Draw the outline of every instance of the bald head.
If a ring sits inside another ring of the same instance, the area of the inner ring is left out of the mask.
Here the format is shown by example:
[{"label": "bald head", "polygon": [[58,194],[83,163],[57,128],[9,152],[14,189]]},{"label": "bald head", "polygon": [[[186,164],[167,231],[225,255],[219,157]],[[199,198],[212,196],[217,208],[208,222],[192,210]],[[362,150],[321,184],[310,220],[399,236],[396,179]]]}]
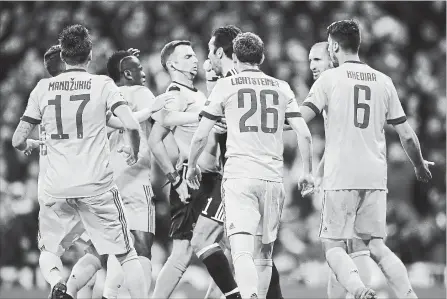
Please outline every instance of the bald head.
[{"label": "bald head", "polygon": [[133,86],[134,85],[144,85],[145,81],[145,74],[141,65],[140,61],[137,57],[132,55],[126,51],[118,51],[113,54],[109,59],[107,65],[108,73],[110,77],[114,80],[116,84],[120,86],[125,85]]},{"label": "bald head", "polygon": [[322,72],[332,67],[332,65],[328,50],[328,42],[320,42],[313,45],[309,53],[309,58],[310,68],[313,74],[314,80],[318,79]]}]

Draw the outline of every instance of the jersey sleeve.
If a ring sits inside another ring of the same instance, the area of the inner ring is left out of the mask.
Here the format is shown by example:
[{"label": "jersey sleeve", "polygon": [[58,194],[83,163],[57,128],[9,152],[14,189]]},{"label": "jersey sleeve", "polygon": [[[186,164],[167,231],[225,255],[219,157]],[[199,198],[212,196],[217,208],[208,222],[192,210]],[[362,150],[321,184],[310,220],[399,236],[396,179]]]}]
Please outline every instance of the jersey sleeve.
[{"label": "jersey sleeve", "polygon": [[301,112],[300,114],[299,106],[296,100],[294,92],[290,88],[289,84],[285,83],[284,91],[284,95],[285,95],[287,100],[287,104],[285,114],[286,119],[289,118],[297,117],[301,117]]},{"label": "jersey sleeve", "polygon": [[387,82],[388,98],[387,123],[393,125],[395,125],[403,123],[407,120],[407,118],[403,109],[397,93],[397,91],[394,85],[391,80],[391,79]]},{"label": "jersey sleeve", "polygon": [[154,103],[155,97],[151,91],[147,88],[142,86],[135,91],[135,97],[134,97],[137,110],[138,111],[145,109],[151,109]]},{"label": "jersey sleeve", "polygon": [[316,115],[319,115],[324,108],[328,103],[328,97],[326,91],[326,82],[324,74],[322,74],[315,82],[310,90],[308,95],[302,105],[308,107],[314,111]]},{"label": "jersey sleeve", "polygon": [[41,111],[39,107],[39,103],[38,90],[40,85],[40,81],[33,90],[30,95],[28,101],[25,111],[22,117],[21,118],[22,121],[25,121],[32,124],[40,124],[41,122]]},{"label": "jersey sleeve", "polygon": [[127,103],[124,98],[119,89],[113,81],[109,78],[108,77],[105,81],[102,94],[103,99],[105,99],[107,108],[107,110],[110,110],[115,116],[114,111],[118,106],[123,105],[127,105]]},{"label": "jersey sleeve", "polygon": [[224,116],[224,109],[225,93],[226,95],[225,89],[225,85],[223,80],[219,80],[209,96],[207,102],[208,103],[201,112],[200,115],[201,117],[205,117],[212,120],[217,120]]}]

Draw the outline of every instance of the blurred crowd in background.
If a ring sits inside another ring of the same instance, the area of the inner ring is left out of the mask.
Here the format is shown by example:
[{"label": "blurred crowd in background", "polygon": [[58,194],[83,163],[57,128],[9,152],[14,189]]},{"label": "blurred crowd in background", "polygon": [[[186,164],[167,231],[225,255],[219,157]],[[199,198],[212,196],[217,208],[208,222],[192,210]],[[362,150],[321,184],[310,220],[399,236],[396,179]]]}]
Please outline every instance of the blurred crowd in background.
[{"label": "blurred crowd in background", "polygon": [[[437,164],[432,168],[433,180],[427,185],[416,181],[413,168],[392,128],[386,128],[388,145],[388,231],[387,244],[408,265],[412,281],[418,286],[429,286],[442,283],[446,257],[446,176],[445,172],[446,116],[446,3],[442,1],[432,2],[257,2],[4,2],[0,5],[0,197],[0,284],[36,285],[36,280],[31,274],[38,267],[37,228],[38,203],[37,198],[38,152],[28,157],[11,146],[12,134],[25,108],[30,91],[41,78],[48,76],[43,65],[43,53],[56,42],[58,34],[65,25],[80,23],[88,27],[94,39],[93,60],[89,68],[92,73],[106,74],[106,59],[117,49],[137,48],[141,50],[140,59],[147,76],[147,85],[155,95],[162,93],[169,83],[169,77],[160,64],[160,51],[164,44],[173,39],[187,39],[192,41],[199,60],[203,63],[208,52],[207,46],[212,30],[218,26],[235,24],[243,30],[258,33],[266,44],[266,59],[261,68],[265,73],[288,82],[294,90],[299,104],[304,100],[312,83],[312,76],[309,70],[308,51],[315,42],[326,40],[326,27],[336,20],[355,17],[360,23],[362,31],[361,60],[392,78],[410,122],[419,137],[424,157]],[[280,234],[276,245],[274,259],[283,279],[313,286],[323,286],[327,278],[321,271],[327,271],[318,237],[321,194],[303,200],[295,186],[300,170],[300,158],[297,154],[296,139],[293,133],[285,132],[285,178],[287,197]],[[157,199],[157,241],[153,249],[154,275],[168,256],[170,245],[167,235],[169,224],[169,207],[165,199]],[[316,166],[324,150],[324,130],[321,118],[309,124],[312,133]],[[81,254],[74,249],[64,255],[64,262],[69,269]],[[201,69],[195,82],[198,88],[205,91],[204,73]],[[205,277],[205,272],[201,274],[193,277]]]}]

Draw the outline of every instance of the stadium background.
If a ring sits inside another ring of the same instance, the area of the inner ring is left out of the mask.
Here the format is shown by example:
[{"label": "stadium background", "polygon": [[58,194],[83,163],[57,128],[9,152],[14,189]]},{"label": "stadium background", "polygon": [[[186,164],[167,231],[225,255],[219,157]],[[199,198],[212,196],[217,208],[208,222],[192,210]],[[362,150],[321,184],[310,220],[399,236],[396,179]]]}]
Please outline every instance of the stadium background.
[{"label": "stadium background", "polygon": [[[39,79],[47,75],[43,66],[43,52],[57,42],[57,35],[67,24],[80,23],[86,25],[94,37],[93,61],[90,72],[104,74],[107,57],[115,50],[133,47],[141,50],[140,58],[147,76],[147,85],[157,96],[166,88],[169,78],[160,65],[159,51],[171,39],[191,39],[201,64],[207,55],[207,45],[212,29],[224,24],[235,24],[245,31],[253,31],[264,39],[266,47],[266,60],[262,67],[264,72],[289,82],[301,103],[313,82],[308,67],[308,50],[313,43],[326,39],[326,27],[335,20],[354,17],[361,23],[362,31],[361,60],[392,77],[409,120],[419,136],[425,158],[437,164],[432,168],[433,180],[430,184],[419,184],[396,135],[387,127],[389,171],[388,232],[387,244],[407,265],[412,283],[424,298],[445,298],[444,273],[446,258],[445,130],[446,98],[446,2],[318,2],[47,2],[2,2],[0,6],[0,202],[0,298],[46,298],[46,286],[38,268],[38,251],[36,242],[38,205],[37,196],[38,152],[28,158],[12,148],[11,141],[12,134],[25,107],[28,95]],[[275,251],[275,262],[280,272],[285,296],[289,298],[324,298],[328,271],[317,236],[321,198],[318,194],[311,199],[302,199],[294,184],[300,171],[293,133],[285,133],[286,182],[288,195],[280,234]],[[157,199],[157,241],[153,249],[154,277],[169,254],[167,232],[169,222],[167,200]],[[203,297],[208,281],[207,274],[197,261],[187,272],[175,297]],[[321,118],[310,125],[313,135],[316,166],[324,148],[324,132]],[[383,277],[376,268],[375,284],[383,298],[389,296]],[[63,259],[68,270],[81,254],[74,248],[66,253]],[[202,70],[195,81],[198,87],[205,91],[204,74]]]}]

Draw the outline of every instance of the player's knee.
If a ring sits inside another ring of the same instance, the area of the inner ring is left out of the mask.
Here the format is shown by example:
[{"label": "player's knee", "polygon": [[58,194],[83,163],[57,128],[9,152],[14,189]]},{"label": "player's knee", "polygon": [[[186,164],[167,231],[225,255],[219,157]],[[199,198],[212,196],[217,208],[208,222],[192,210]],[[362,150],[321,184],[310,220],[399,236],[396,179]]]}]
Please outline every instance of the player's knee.
[{"label": "player's knee", "polygon": [[192,258],[193,252],[192,248],[190,245],[189,241],[185,240],[174,240],[173,247],[173,249],[170,256],[169,257],[167,262],[171,263],[173,266],[181,271],[185,272],[190,263]]},{"label": "player's knee", "polygon": [[135,231],[132,231],[132,232],[134,236],[134,246],[139,257],[140,256],[145,257],[149,259],[151,259],[151,251],[153,240],[153,234],[148,232],[141,232],[135,233]]},{"label": "player's knee", "polygon": [[136,251],[133,247],[131,250],[126,253],[122,254],[117,254],[116,257],[117,259],[120,263],[122,265],[127,262],[136,259],[138,259],[138,256]]},{"label": "player's knee", "polygon": [[235,252],[232,252],[233,265],[234,264],[236,264],[238,260],[242,258],[243,259],[248,259],[252,260],[253,259],[253,255],[252,252],[246,251],[239,251]]},{"label": "player's knee", "polygon": [[369,240],[365,240],[354,238],[348,244],[348,251],[349,255],[351,258],[355,258],[361,256],[370,256],[370,251],[368,246],[369,242]]},{"label": "player's knee", "polygon": [[371,257],[374,261],[379,262],[383,256],[384,256],[390,251],[388,247],[384,243],[383,239],[379,238],[373,238],[375,239],[371,239],[368,245]]},{"label": "player's knee", "polygon": [[262,237],[260,236],[256,236],[255,239],[255,243],[254,258],[257,259],[271,259],[272,257],[273,251],[273,247],[274,243],[263,244],[262,241]]},{"label": "player's knee", "polygon": [[347,251],[347,246],[345,241],[344,240],[328,239],[323,239],[322,242],[323,247],[325,252],[328,252],[330,249],[335,248],[341,248]]},{"label": "player's knee", "polygon": [[191,240],[191,245],[195,253],[198,255],[198,253],[211,246],[214,246],[215,242],[220,238],[223,232],[223,229],[221,225],[214,221],[202,216],[200,216],[195,228],[194,233]]}]

